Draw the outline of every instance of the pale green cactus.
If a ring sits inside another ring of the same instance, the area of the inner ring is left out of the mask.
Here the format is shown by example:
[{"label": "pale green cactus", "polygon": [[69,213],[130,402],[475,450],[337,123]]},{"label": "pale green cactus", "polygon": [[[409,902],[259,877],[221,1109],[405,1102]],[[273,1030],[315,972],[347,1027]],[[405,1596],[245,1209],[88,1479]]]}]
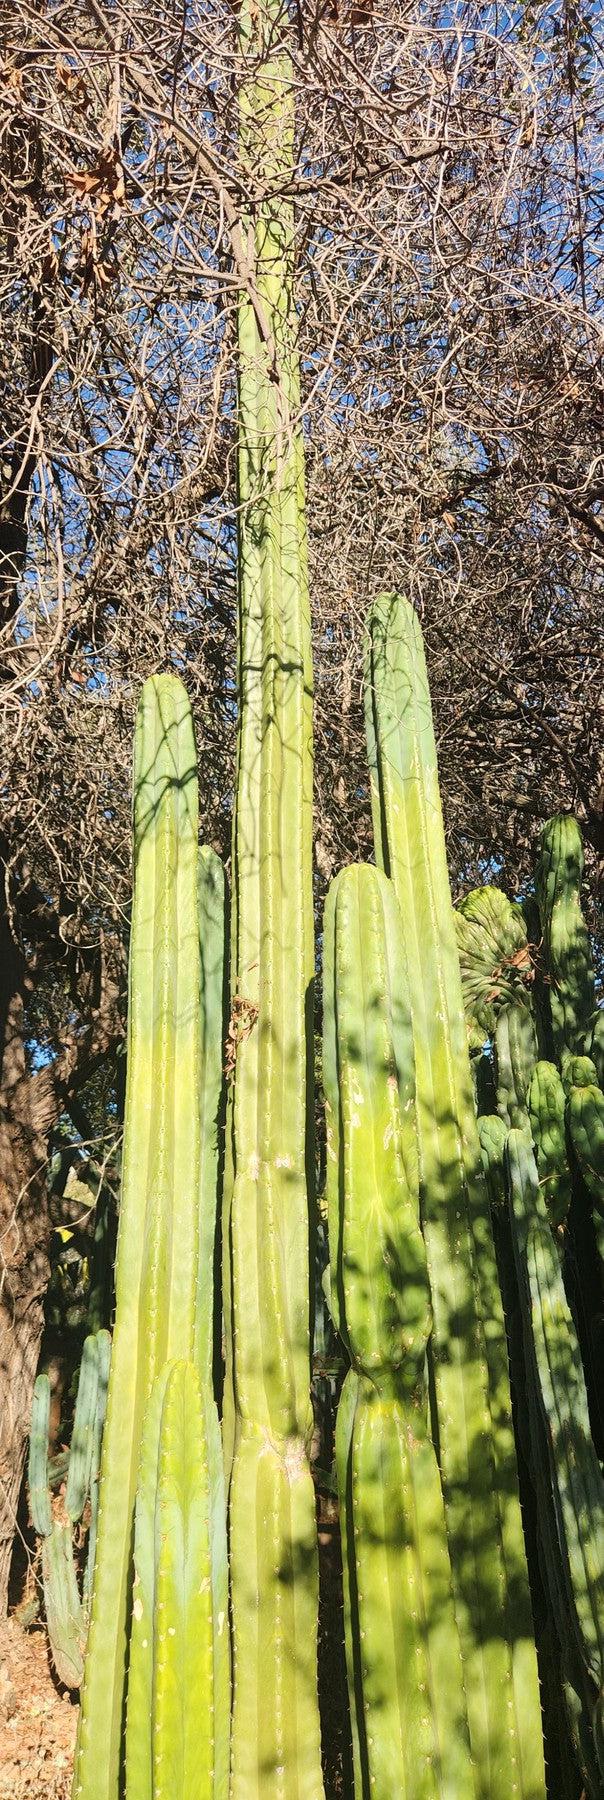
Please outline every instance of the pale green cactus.
[{"label": "pale green cactus", "polygon": [[318,1574],[314,1491],[310,1471],[309,1207],[312,1178],[312,999],[314,968],[312,874],[312,672],[304,507],[304,478],[293,279],[293,214],[283,195],[292,165],[293,99],[291,63],[281,35],[288,28],[280,4],[245,1],[239,16],[241,52],[240,137],[244,181],[266,193],[243,227],[252,287],[242,293],[238,308],[239,722],[233,856],[231,1043],[234,1061],[227,1150],[225,1450],[231,1471],[229,1496],[233,1664],[232,1800],[316,1800],[322,1792],[317,1687]]},{"label": "pale green cactus", "polygon": [[227,1800],[229,1779],[229,1692],[224,1682],[225,1667],[228,1676],[228,1616],[223,1579],[226,1562],[226,1538],[220,1436],[216,1411],[191,1362],[166,1363],[155,1381],[146,1415],[136,1499],[133,1594],[126,1732],[126,1800]]},{"label": "pale green cactus", "polygon": [[325,913],[324,1072],[328,1127],[328,1195],[332,1290],[340,1329],[353,1360],[339,1404],[336,1449],[343,1541],[348,1679],[354,1738],[356,1800],[390,1800],[393,1795],[421,1800],[474,1796],[459,1639],[455,1619],[443,1501],[436,1455],[427,1430],[426,1348],[431,1326],[426,1254],[420,1228],[412,1034],[399,910],[392,885],[373,867],[348,868],[333,882]]},{"label": "pale green cactus", "polygon": [[411,606],[397,595],[386,595],[375,603],[370,614],[366,696],[376,855],[395,885],[403,919],[415,1056],[422,1215],[434,1314],[433,1355],[438,1437],[457,1618],[462,1648],[477,1793],[483,1800],[509,1800],[510,1794],[541,1800],[545,1787],[538,1680],[517,1479],[503,1317],[473,1099],[455,925],[449,888],[429,690],[419,622]]},{"label": "pale green cactus", "polygon": [[145,683],[137,715],[134,778],[134,891],[130,949],[127,1082],[121,1201],[115,1278],[116,1314],[107,1417],[103,1443],[96,1561],[73,1790],[74,1800],[118,1800],[122,1750],[135,1493],[144,1413],[155,1378],[168,1358],[192,1356],[194,1342],[200,1175],[200,970],[198,928],[198,818],[196,756],[190,708],[184,687],[174,676],[159,676]]}]

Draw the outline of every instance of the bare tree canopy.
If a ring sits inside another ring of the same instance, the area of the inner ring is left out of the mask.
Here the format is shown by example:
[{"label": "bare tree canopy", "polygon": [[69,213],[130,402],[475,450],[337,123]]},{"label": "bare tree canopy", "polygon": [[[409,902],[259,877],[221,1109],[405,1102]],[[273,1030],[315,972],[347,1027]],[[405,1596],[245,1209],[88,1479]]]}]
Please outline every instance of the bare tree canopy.
[{"label": "bare tree canopy", "polygon": [[[364,0],[295,3],[281,18],[294,57],[297,133],[293,183],[314,630],[317,896],[337,865],[370,849],[370,818],[362,720],[363,633],[368,601],[379,589],[402,587],[422,613],[427,641],[453,878],[459,888],[497,869],[512,892],[526,884],[539,820],[560,807],[574,807],[584,827],[595,925],[604,852],[604,764],[601,745],[604,551],[601,58],[590,0],[513,7]],[[236,301],[250,278],[241,215],[256,200],[237,158],[237,12],[223,0],[2,0],[0,88],[1,324],[0,636],[3,910],[2,1037],[0,1414],[11,1381],[10,1431],[0,1450],[5,1545],[11,1537],[25,1409],[39,1341],[50,1232],[44,1175],[48,1130],[118,1045],[122,1029],[129,890],[130,735],[138,687],[150,670],[172,667],[183,675],[195,704],[204,836],[229,858],[235,711],[234,664]]]}]

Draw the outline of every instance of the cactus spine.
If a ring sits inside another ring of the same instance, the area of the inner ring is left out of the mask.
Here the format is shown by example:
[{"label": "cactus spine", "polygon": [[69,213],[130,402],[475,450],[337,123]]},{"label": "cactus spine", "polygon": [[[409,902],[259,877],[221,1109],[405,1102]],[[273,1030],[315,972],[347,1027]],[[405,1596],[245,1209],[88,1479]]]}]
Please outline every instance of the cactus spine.
[{"label": "cactus spine", "polygon": [[118,1794],[126,1667],[127,1617],[136,1478],[144,1413],[154,1378],[167,1358],[192,1355],[196,1290],[200,1166],[199,1087],[200,1059],[199,1018],[200,988],[197,873],[197,776],[192,721],[186,693],[175,676],[152,677],[143,687],[136,724],[134,787],[134,891],[130,951],[127,1084],[121,1204],[116,1265],[116,1317],[106,1426],[103,1445],[96,1563],[74,1782],[74,1800],[115,1800]]},{"label": "cactus spine", "polygon": [[331,1291],[352,1363],[341,1398],[337,1435],[337,1460],[345,1565],[348,1680],[354,1724],[356,1800],[474,1796],[458,1634],[455,1621],[441,1485],[435,1453],[427,1431],[425,1355],[431,1320],[425,1248],[420,1229],[412,1038],[400,917],[392,885],[376,869],[361,866],[345,870],[332,885],[325,915],[324,1077],[328,1112],[328,1193],[332,1279]]},{"label": "cactus spine", "polygon": [[269,191],[246,226],[246,248],[256,299],[243,292],[239,305],[239,726],[233,863],[232,966],[232,1032],[236,1045],[228,1156],[232,1172],[228,1233],[231,1290],[225,1311],[233,1348],[226,1395],[232,1388],[234,1436],[230,1494],[230,1538],[233,1650],[232,1796],[240,1800],[262,1795],[311,1800],[322,1794],[316,1671],[318,1585],[314,1496],[307,1455],[311,1426],[309,1387],[309,1209],[313,974],[311,648],[306,562],[302,439],[296,420],[299,392],[293,293],[293,216],[283,193],[292,166],[292,87],[289,55],[279,42],[286,20],[273,0],[257,7],[246,0],[240,15],[243,76],[240,98],[241,150],[245,181]]},{"label": "cactus spine", "polygon": [[[473,1102],[455,927],[449,889],[429,693],[419,623],[410,605],[392,594],[376,601],[369,620],[370,646],[366,693],[374,823],[377,858],[393,879],[403,916],[415,1055],[422,1214],[434,1313],[433,1352],[438,1436],[457,1617],[465,1669],[469,1723],[478,1794],[487,1800],[506,1800],[513,1793],[535,1799],[545,1793],[538,1683],[512,1430],[504,1327]],[[480,1533],[473,1529],[472,1512],[480,1516]]]}]

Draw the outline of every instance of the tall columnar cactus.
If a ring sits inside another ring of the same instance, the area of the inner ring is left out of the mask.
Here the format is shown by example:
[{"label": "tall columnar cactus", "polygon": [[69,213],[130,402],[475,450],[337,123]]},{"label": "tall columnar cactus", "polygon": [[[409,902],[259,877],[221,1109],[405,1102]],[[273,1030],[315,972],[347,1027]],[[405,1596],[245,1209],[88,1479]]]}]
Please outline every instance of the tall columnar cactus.
[{"label": "tall columnar cactus", "polygon": [[[50,1405],[50,1383],[46,1373],[39,1374],[34,1387],[29,1450],[28,1481],[32,1520],[42,1540],[41,1555],[46,1620],[51,1654],[57,1674],[67,1687],[76,1688],[81,1684],[88,1623],[88,1606],[95,1555],[100,1454],[106,1404],[111,1342],[109,1332],[102,1330],[87,1337],[83,1346],[63,1506],[53,1515],[48,1457]],[[87,1551],[80,1593],[73,1527],[79,1527],[88,1502],[89,1506]]]},{"label": "tall columnar cactus", "polygon": [[200,971],[198,925],[197,774],[192,719],[185,690],[175,676],[152,677],[144,686],[137,714],[134,781],[134,891],[130,949],[127,1082],[121,1202],[116,1265],[116,1314],[107,1418],[103,1446],[96,1563],[74,1782],[74,1800],[116,1800],[119,1789],[135,1494],[143,1419],[152,1384],[168,1357],[191,1357],[194,1342],[200,1173],[199,1081],[200,1077]]},{"label": "tall columnar cactus", "polygon": [[441,1484],[435,1452],[427,1429],[426,1345],[432,1325],[425,1248],[420,1228],[412,1037],[400,916],[393,887],[377,869],[360,866],[346,869],[332,885],[325,914],[324,1073],[328,1128],[328,1193],[332,1301],[352,1362],[340,1400],[336,1447],[343,1538],[348,1679],[354,1730],[356,1800],[431,1800],[474,1795],[458,1633],[455,1620]]},{"label": "tall columnar cactus", "polygon": [[545,1789],[538,1682],[518,1490],[503,1318],[473,1100],[455,928],[448,880],[431,710],[419,621],[405,600],[391,595],[378,599],[370,614],[367,713],[376,853],[394,883],[403,916],[415,1057],[422,1216],[434,1313],[433,1354],[438,1436],[456,1608],[463,1655],[477,1792],[485,1800],[509,1800],[510,1795],[541,1797]]},{"label": "tall columnar cactus", "polygon": [[541,1417],[556,1528],[553,1546],[549,1544],[545,1559],[552,1603],[564,1653],[570,1624],[575,1658],[580,1658],[587,1704],[593,1717],[604,1695],[604,1480],[592,1441],[584,1378],[574,1322],[567,1303],[560,1265],[527,1131],[512,1130],[506,1146],[514,1245],[523,1322],[527,1370]]},{"label": "tall columnar cactus", "polygon": [[540,849],[535,871],[535,884],[550,982],[549,991],[553,1045],[557,1059],[561,1061],[565,1054],[583,1054],[594,1008],[594,972],[588,933],[581,909],[581,885],[584,863],[581,833],[577,820],[572,816],[556,815],[547,822],[541,833]]},{"label": "tall columnar cactus", "polygon": [[227,1330],[232,1341],[225,1400],[227,1440],[233,1440],[230,1500],[233,1666],[232,1794],[236,1800],[279,1794],[284,1800],[315,1800],[322,1793],[316,1667],[318,1588],[314,1497],[307,1452],[311,1434],[309,1315],[309,1183],[312,1179],[312,993],[313,989],[311,641],[306,559],[302,438],[298,424],[299,386],[293,294],[293,216],[284,194],[292,167],[292,74],[280,34],[288,28],[280,3],[245,0],[240,15],[242,79],[240,94],[241,150],[244,184],[263,195],[246,225],[245,245],[253,292],[243,291],[238,312],[239,678],[240,703],[233,857],[231,1033],[234,1061],[227,1157],[229,1169]]},{"label": "tall columnar cactus", "polygon": [[[228,1615],[222,1586],[227,1550],[222,1500],[220,1432],[215,1407],[191,1362],[177,1361],[165,1364],[154,1384],[145,1420],[136,1501],[134,1552],[135,1571],[128,1690],[125,1766],[127,1800],[227,1800],[229,1778],[227,1721],[230,1695],[222,1677],[228,1672]],[[217,1509],[213,1473],[219,1477]]]}]

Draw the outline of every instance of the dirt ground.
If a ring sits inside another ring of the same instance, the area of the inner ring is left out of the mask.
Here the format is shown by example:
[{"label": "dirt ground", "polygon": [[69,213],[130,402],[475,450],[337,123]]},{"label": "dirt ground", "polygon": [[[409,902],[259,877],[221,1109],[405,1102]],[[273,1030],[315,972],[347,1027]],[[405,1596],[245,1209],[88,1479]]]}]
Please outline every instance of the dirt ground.
[{"label": "dirt ground", "polygon": [[71,1694],[57,1682],[50,1666],[44,1629],[35,1627],[26,1632],[13,1616],[0,1630],[0,1800],[69,1800],[78,1708]]}]

